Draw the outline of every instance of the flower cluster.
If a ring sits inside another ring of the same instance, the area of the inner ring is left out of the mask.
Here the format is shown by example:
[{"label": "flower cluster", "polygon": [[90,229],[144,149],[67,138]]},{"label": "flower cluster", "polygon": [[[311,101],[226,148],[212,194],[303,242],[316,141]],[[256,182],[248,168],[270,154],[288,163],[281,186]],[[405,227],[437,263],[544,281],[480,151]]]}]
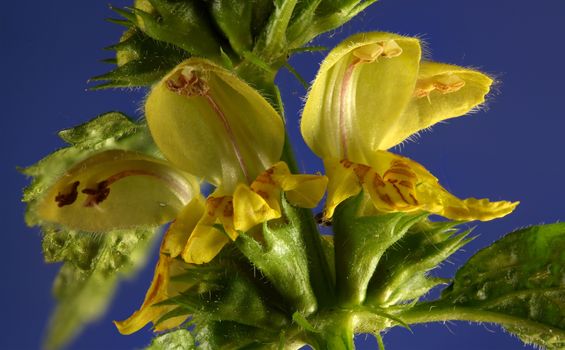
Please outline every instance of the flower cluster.
[{"label": "flower cluster", "polygon": [[[301,122],[302,133],[309,147],[324,161],[326,175],[293,174],[281,159],[285,138],[285,126],[281,117],[261,94],[228,70],[203,58],[192,58],[182,62],[153,87],[145,103],[145,115],[152,138],[167,161],[126,150],[111,150],[100,153],[75,165],[50,188],[38,207],[38,213],[42,220],[74,229],[92,232],[171,223],[162,242],[154,278],[141,308],[129,318],[116,324],[121,333],[128,334],[137,331],[149,322],[157,324],[156,331],[176,327],[187,319],[186,315],[158,321],[174,308],[163,302],[191,287],[187,282],[173,282],[171,278],[191,264],[203,264],[212,261],[224,247],[244,232],[252,232],[262,223],[282,217],[281,196],[296,207],[315,208],[327,191],[323,219],[330,222],[337,206],[349,198],[363,192],[364,204],[358,215],[370,216],[393,212],[426,212],[457,220],[489,220],[507,215],[518,203],[488,201],[484,199],[459,199],[445,190],[434,176],[418,163],[387,151],[411,136],[443,120],[463,115],[482,103],[493,82],[489,77],[474,70],[422,60],[419,40],[387,33],[364,33],[349,38],[332,50],[324,61],[308,95]],[[215,190],[205,199],[200,192],[200,181],[210,183]]]}]

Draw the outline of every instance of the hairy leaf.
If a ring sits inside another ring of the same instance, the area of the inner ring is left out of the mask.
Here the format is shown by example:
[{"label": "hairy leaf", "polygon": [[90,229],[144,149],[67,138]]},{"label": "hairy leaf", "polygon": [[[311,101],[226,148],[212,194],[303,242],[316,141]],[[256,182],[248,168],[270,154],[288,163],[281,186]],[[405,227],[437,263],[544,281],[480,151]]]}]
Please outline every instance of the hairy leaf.
[{"label": "hairy leaf", "polygon": [[500,322],[493,316],[494,322],[500,323],[509,331],[515,334],[525,342],[538,344],[549,349],[563,349],[565,345],[565,222],[551,225],[534,226],[511,233],[475,255],[457,272],[454,282],[442,295],[441,301],[443,305],[455,306],[484,312],[490,315],[500,315]]},{"label": "hairy leaf", "polygon": [[203,57],[217,61],[220,57],[221,38],[219,38],[211,21],[207,14],[207,9],[200,2],[194,1],[149,0],[150,6],[135,6],[127,10],[117,9],[114,10],[134,24],[150,37],[156,40],[174,45],[192,55]]},{"label": "hairy leaf", "polygon": [[457,223],[449,222],[423,222],[418,225],[414,225],[404,237],[386,251],[378,265],[377,269],[370,282],[367,295],[367,302],[376,306],[385,307],[412,300],[420,297],[437,285],[445,284],[448,280],[426,276],[428,271],[436,267],[472,239],[467,237],[470,231],[466,231],[460,234],[452,227]]},{"label": "hairy leaf", "polygon": [[308,258],[300,228],[300,219],[293,211],[289,210],[290,205],[283,200],[285,219],[274,220],[263,225],[262,243],[247,234],[240,235],[236,243],[238,247],[242,252],[270,281],[280,294],[284,296],[293,308],[305,314],[309,314],[317,309],[317,301],[311,286]]},{"label": "hairy leaf", "polygon": [[55,281],[53,292],[58,302],[51,319],[46,341],[46,347],[52,349],[60,348],[71,340],[85,325],[101,316],[105,311],[111,300],[120,279],[138,268],[144,263],[147,250],[154,236],[153,230],[146,229],[108,232],[103,235],[95,235],[84,233],[51,229],[45,231],[43,246],[47,262],[63,261],[64,263]]},{"label": "hairy leaf", "polygon": [[175,331],[169,332],[154,338],[149,346],[144,349],[146,350],[190,350],[196,348],[193,336],[188,330],[184,329],[180,329]]},{"label": "hairy leaf", "polygon": [[200,323],[211,321],[232,321],[240,324],[258,328],[271,329],[278,329],[287,323],[287,318],[284,314],[279,295],[264,281],[264,277],[254,271],[252,266],[236,250],[224,249],[217,258],[208,264],[195,266],[186,269],[184,273],[174,277],[176,281],[195,282],[190,288],[176,296],[159,303],[163,305],[177,305],[179,309],[174,309],[170,315],[165,315],[159,322],[163,321],[167,318],[181,314],[192,315],[193,322]]},{"label": "hairy leaf", "polygon": [[378,263],[385,251],[402,238],[411,226],[422,220],[425,215],[413,215],[402,213],[395,213],[376,216],[358,216],[359,207],[363,198],[363,192],[358,195],[344,202],[337,208],[333,221],[336,273],[336,284],[339,296],[343,304],[358,305],[364,302],[368,285]]},{"label": "hairy leaf", "polygon": [[120,43],[107,48],[116,51],[116,61],[117,67],[113,70],[105,74],[94,77],[90,81],[103,81],[104,83],[93,88],[94,90],[99,89],[117,87],[127,87],[150,86],[158,81],[172,69],[182,61],[190,56],[187,52],[173,45],[150,38],[138,28],[130,28],[123,34]]}]

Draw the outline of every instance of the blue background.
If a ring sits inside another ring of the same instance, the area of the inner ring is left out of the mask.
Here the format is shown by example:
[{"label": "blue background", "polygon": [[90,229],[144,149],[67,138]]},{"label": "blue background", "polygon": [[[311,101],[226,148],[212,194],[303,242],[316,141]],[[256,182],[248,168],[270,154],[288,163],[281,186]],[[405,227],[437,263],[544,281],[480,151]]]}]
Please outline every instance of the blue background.
[{"label": "blue background", "polygon": [[[479,224],[475,232],[479,237],[437,273],[447,277],[476,250],[487,245],[513,229],[530,224],[555,222],[564,218],[565,187],[561,184],[564,168],[563,151],[565,147],[565,64],[565,2],[558,0],[527,1],[491,0],[382,0],[346,26],[316,42],[330,47],[354,32],[379,30],[419,36],[425,40],[434,60],[479,68],[497,78],[501,82],[487,104],[488,110],[438,126],[402,148],[401,152],[427,166],[449,190],[462,197],[472,196],[522,201],[514,214],[501,220]],[[58,130],[76,125],[108,110],[120,110],[138,118],[144,90],[87,92],[87,78],[107,71],[110,67],[98,61],[111,54],[100,49],[119,39],[121,28],[102,20],[113,15],[104,1],[52,1],[4,1],[0,15],[0,58],[3,82],[0,86],[2,208],[2,254],[0,294],[1,349],[34,349],[39,347],[50,312],[54,305],[50,289],[59,265],[47,265],[42,261],[39,229],[27,228],[23,221],[24,206],[20,201],[21,190],[28,182],[14,167],[29,165],[62,145],[55,135]],[[413,335],[403,329],[394,329],[384,337],[389,349],[435,349],[439,347],[463,349],[523,349],[521,343],[496,326],[455,323],[415,326]],[[91,325],[70,348],[75,349],[130,349],[143,347],[152,336],[148,327],[131,337],[120,336],[111,323],[112,319],[123,319],[140,305],[151,277],[154,262],[153,258],[137,278],[124,282],[106,317]],[[305,146],[298,133],[298,116],[304,90],[288,73],[279,76],[286,104],[290,131],[304,170],[315,171],[322,165]],[[306,80],[312,80],[323,53],[299,55],[291,61]],[[360,336],[359,348],[376,349],[376,343],[369,337]],[[113,5],[125,5],[129,2],[115,0]]]}]

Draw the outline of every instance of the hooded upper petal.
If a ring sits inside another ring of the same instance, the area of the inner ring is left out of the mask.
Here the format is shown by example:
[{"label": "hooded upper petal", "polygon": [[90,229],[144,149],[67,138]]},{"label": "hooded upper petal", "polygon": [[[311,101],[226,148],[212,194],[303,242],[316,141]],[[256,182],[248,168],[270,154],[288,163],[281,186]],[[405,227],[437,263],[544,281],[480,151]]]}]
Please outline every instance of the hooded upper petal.
[{"label": "hooded upper petal", "polygon": [[204,179],[218,187],[226,194],[232,194],[239,182],[250,183],[255,177],[280,159],[284,140],[284,126],[281,118],[269,103],[253,88],[230,72],[203,59],[192,58],[180,64],[169,74],[153,87],[145,106],[147,121],[153,138],[165,156],[178,167]]},{"label": "hooded upper petal", "polygon": [[103,152],[89,158],[74,166],[54,184],[38,204],[37,211],[39,217],[44,221],[63,225],[71,229],[95,232],[129,228],[147,225],[160,225],[172,220],[181,209],[194,197],[199,193],[199,185],[193,176],[182,171],[161,160],[130,151],[113,150]]},{"label": "hooded upper petal", "polygon": [[358,162],[366,162],[367,155],[373,151],[384,147],[383,141],[413,97],[417,80],[421,51],[418,39],[387,33],[365,33],[352,36],[333,49],[322,64],[310,91],[305,105],[301,123],[302,134],[309,147],[321,158],[349,159]]}]

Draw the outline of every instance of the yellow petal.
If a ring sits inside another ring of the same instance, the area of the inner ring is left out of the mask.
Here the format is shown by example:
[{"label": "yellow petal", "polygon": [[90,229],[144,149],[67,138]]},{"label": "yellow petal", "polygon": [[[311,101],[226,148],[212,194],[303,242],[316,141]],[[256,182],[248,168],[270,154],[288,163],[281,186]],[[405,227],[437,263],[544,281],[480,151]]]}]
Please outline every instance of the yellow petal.
[{"label": "yellow petal", "polygon": [[182,254],[182,258],[188,263],[197,264],[203,264],[211,261],[229,241],[229,238],[223,233],[213,226],[199,224],[192,233]]},{"label": "yellow petal", "polygon": [[[271,191],[275,192],[275,188],[284,191],[289,202],[296,206],[306,208],[312,208],[316,207],[326,191],[327,183],[327,177],[321,175],[301,174],[291,174],[287,164],[283,162],[278,162],[259,177],[251,186],[254,191],[263,194]],[[267,196],[267,198],[276,198],[276,207],[278,210],[279,191],[275,195]],[[275,207],[273,202],[270,207]],[[269,190],[268,186],[272,187]]]},{"label": "yellow petal", "polygon": [[327,176],[329,180],[328,187],[328,192],[324,212],[324,219],[328,221],[332,217],[336,207],[345,200],[356,195],[361,191],[362,187],[356,174],[351,168],[354,164],[345,160],[341,161],[334,159],[327,160],[324,160],[324,164]]},{"label": "yellow petal", "polygon": [[477,71],[456,66],[432,62],[421,62],[418,80],[413,97],[405,111],[390,128],[383,138],[381,149],[388,149],[400,143],[410,136],[439,122],[448,119],[464,115],[483,103],[493,81],[487,76]]},{"label": "yellow petal", "polygon": [[404,111],[408,103],[412,100],[417,79],[421,53],[419,40],[388,33],[363,33],[349,38],[332,50],[322,64],[310,91],[305,105],[301,123],[302,134],[309,147],[319,156],[324,159],[348,159],[354,162],[366,163],[367,155],[373,151],[384,147],[382,143],[386,135]]},{"label": "yellow petal", "polygon": [[193,199],[182,209],[173,223],[169,227],[166,233],[161,246],[161,252],[172,257],[176,257],[181,254],[188,241],[190,235],[193,231],[205,211],[205,203],[203,197],[199,195]]},{"label": "yellow petal", "polygon": [[145,225],[160,225],[172,220],[176,215],[199,191],[199,186],[194,177],[174,167],[169,163],[133,152],[113,150],[100,153],[81,162],[72,168],[55,183],[38,205],[38,214],[44,221],[60,224],[72,229],[94,232],[101,232],[113,229],[122,229]]},{"label": "yellow petal", "polygon": [[282,215],[278,208],[272,208],[264,198],[246,185],[240,184],[237,188],[234,197],[234,226],[236,230],[246,232],[254,226],[272,219],[278,218]]},{"label": "yellow petal", "polygon": [[[218,197],[211,195],[206,202],[205,212],[192,232],[182,253],[182,257],[187,263],[202,264],[211,261],[231,239],[235,240],[238,234],[233,225],[233,208],[232,197],[228,196]],[[215,225],[222,225],[226,233],[219,230]]]},{"label": "yellow petal", "polygon": [[145,108],[147,120],[152,136],[163,153],[171,162],[221,188],[227,193],[233,193],[238,183],[249,183],[264,170],[280,159],[284,140],[284,126],[281,118],[269,103],[255,90],[230,72],[203,59],[193,58],[183,62],[154,86],[146,102]]},{"label": "yellow petal", "polygon": [[313,208],[317,206],[325,193],[328,182],[327,176],[304,174],[300,174],[298,175],[290,175],[289,177],[285,178],[281,185],[285,193],[288,200],[292,205],[304,208]]},{"label": "yellow petal", "polygon": [[[167,306],[155,306],[153,305],[177,295],[185,288],[179,288],[179,286],[175,286],[170,281],[172,271],[183,269],[178,265],[183,263],[166,255],[161,254],[155,270],[155,273],[151,285],[146,294],[145,299],[140,309],[134,313],[127,319],[123,321],[114,321],[114,322],[120,333],[125,335],[134,333],[144,327],[147,323],[151,322],[155,323],[168,312],[174,309],[175,305]],[[179,316],[167,320],[158,325],[154,330],[160,331],[176,327],[185,321],[188,316]]]},{"label": "yellow petal", "polygon": [[[325,216],[329,218],[333,213],[335,206],[347,198],[356,194],[361,186],[370,197],[377,212],[405,212],[424,211],[455,220],[477,220],[486,221],[505,216],[513,211],[519,203],[506,201],[492,202],[486,199],[479,199],[471,198],[463,200],[456,197],[443,188],[435,177],[421,165],[407,158],[385,151],[376,151],[370,159],[370,165],[354,163],[348,161],[334,162],[327,165],[328,173],[330,180],[328,199]],[[357,187],[352,184],[352,177],[356,179]]]}]

